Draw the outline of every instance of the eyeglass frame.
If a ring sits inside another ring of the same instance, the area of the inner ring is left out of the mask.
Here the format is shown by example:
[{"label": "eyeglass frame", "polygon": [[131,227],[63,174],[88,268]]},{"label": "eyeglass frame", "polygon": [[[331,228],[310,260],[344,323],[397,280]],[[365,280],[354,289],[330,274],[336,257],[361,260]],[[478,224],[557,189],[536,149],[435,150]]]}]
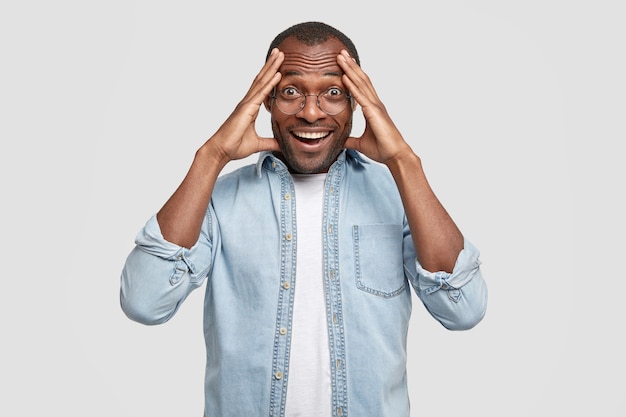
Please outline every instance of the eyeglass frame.
[{"label": "eyeglass frame", "polygon": [[[299,109],[294,113],[288,113],[282,110],[278,104],[277,105],[278,110],[282,113],[286,115],[295,115],[302,111],[306,105],[306,100],[308,96],[316,96],[316,104],[319,109],[324,113],[330,116],[335,116],[343,112],[349,106],[344,107],[341,111],[332,114],[327,112],[323,110],[320,104],[319,96],[325,93],[334,88],[340,89],[343,93],[343,90],[337,87],[330,87],[324,91],[318,94],[303,94],[295,87],[290,87],[302,94],[302,102]],[[349,101],[351,107],[353,104],[353,96],[349,92],[345,92],[346,101]],[[277,99],[276,92],[276,88],[274,88],[271,93],[270,97],[275,103]]]}]

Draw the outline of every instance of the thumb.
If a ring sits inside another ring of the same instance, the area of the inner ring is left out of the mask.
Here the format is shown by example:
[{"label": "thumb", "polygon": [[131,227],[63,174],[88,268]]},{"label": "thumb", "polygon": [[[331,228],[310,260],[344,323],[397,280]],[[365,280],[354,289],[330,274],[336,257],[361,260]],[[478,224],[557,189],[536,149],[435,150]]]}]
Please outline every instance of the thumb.
[{"label": "thumb", "polygon": [[361,138],[352,137],[348,137],[345,142],[344,147],[348,149],[352,149],[361,152]]},{"label": "thumb", "polygon": [[280,151],[280,147],[277,140],[275,138],[271,137],[272,138],[264,137],[259,137],[258,140],[258,151]]}]

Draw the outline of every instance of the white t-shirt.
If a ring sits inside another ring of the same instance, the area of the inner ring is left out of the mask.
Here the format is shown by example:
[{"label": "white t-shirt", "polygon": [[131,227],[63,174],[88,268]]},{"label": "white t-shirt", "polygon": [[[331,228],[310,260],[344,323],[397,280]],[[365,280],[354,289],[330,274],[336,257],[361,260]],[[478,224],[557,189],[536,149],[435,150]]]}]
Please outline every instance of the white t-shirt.
[{"label": "white t-shirt", "polygon": [[323,195],[326,174],[313,174],[309,175],[294,175],[296,201],[297,241],[297,262],[291,346],[285,416],[290,417],[320,417],[331,416],[331,383],[330,360],[323,277],[322,236]]}]

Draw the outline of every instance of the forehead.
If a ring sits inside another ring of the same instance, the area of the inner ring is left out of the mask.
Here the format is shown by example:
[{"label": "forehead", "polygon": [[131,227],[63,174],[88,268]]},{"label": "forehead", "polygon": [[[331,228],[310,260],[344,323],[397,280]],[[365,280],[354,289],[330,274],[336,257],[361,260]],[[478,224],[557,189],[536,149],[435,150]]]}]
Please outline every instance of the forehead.
[{"label": "forehead", "polygon": [[343,72],[337,63],[337,57],[345,46],[338,40],[332,37],[323,43],[316,45],[307,45],[292,37],[284,40],[278,47],[284,54],[284,60],[279,70],[285,77],[303,75],[307,73],[317,72],[326,73],[330,75],[340,76]]}]

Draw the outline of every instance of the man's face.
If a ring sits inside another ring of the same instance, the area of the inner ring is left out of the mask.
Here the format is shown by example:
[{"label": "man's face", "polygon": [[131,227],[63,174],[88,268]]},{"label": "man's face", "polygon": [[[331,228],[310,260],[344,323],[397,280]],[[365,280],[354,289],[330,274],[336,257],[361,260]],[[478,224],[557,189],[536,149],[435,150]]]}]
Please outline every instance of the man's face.
[{"label": "man's face", "polygon": [[277,96],[281,91],[292,93],[294,89],[307,96],[304,108],[292,115],[285,114],[279,109],[275,100],[268,99],[266,103],[271,113],[272,127],[273,133],[281,149],[279,156],[287,165],[290,171],[297,173],[315,173],[326,172],[342,150],[351,131],[353,110],[352,103],[349,99],[344,110],[335,115],[329,115],[318,107],[315,95],[323,93],[334,87],[347,93],[341,78],[343,72],[338,65],[336,58],[344,47],[341,42],[333,38],[319,45],[308,46],[293,38],[287,38],[278,47],[284,54],[284,60],[279,70],[282,75],[282,79],[275,89]]}]

